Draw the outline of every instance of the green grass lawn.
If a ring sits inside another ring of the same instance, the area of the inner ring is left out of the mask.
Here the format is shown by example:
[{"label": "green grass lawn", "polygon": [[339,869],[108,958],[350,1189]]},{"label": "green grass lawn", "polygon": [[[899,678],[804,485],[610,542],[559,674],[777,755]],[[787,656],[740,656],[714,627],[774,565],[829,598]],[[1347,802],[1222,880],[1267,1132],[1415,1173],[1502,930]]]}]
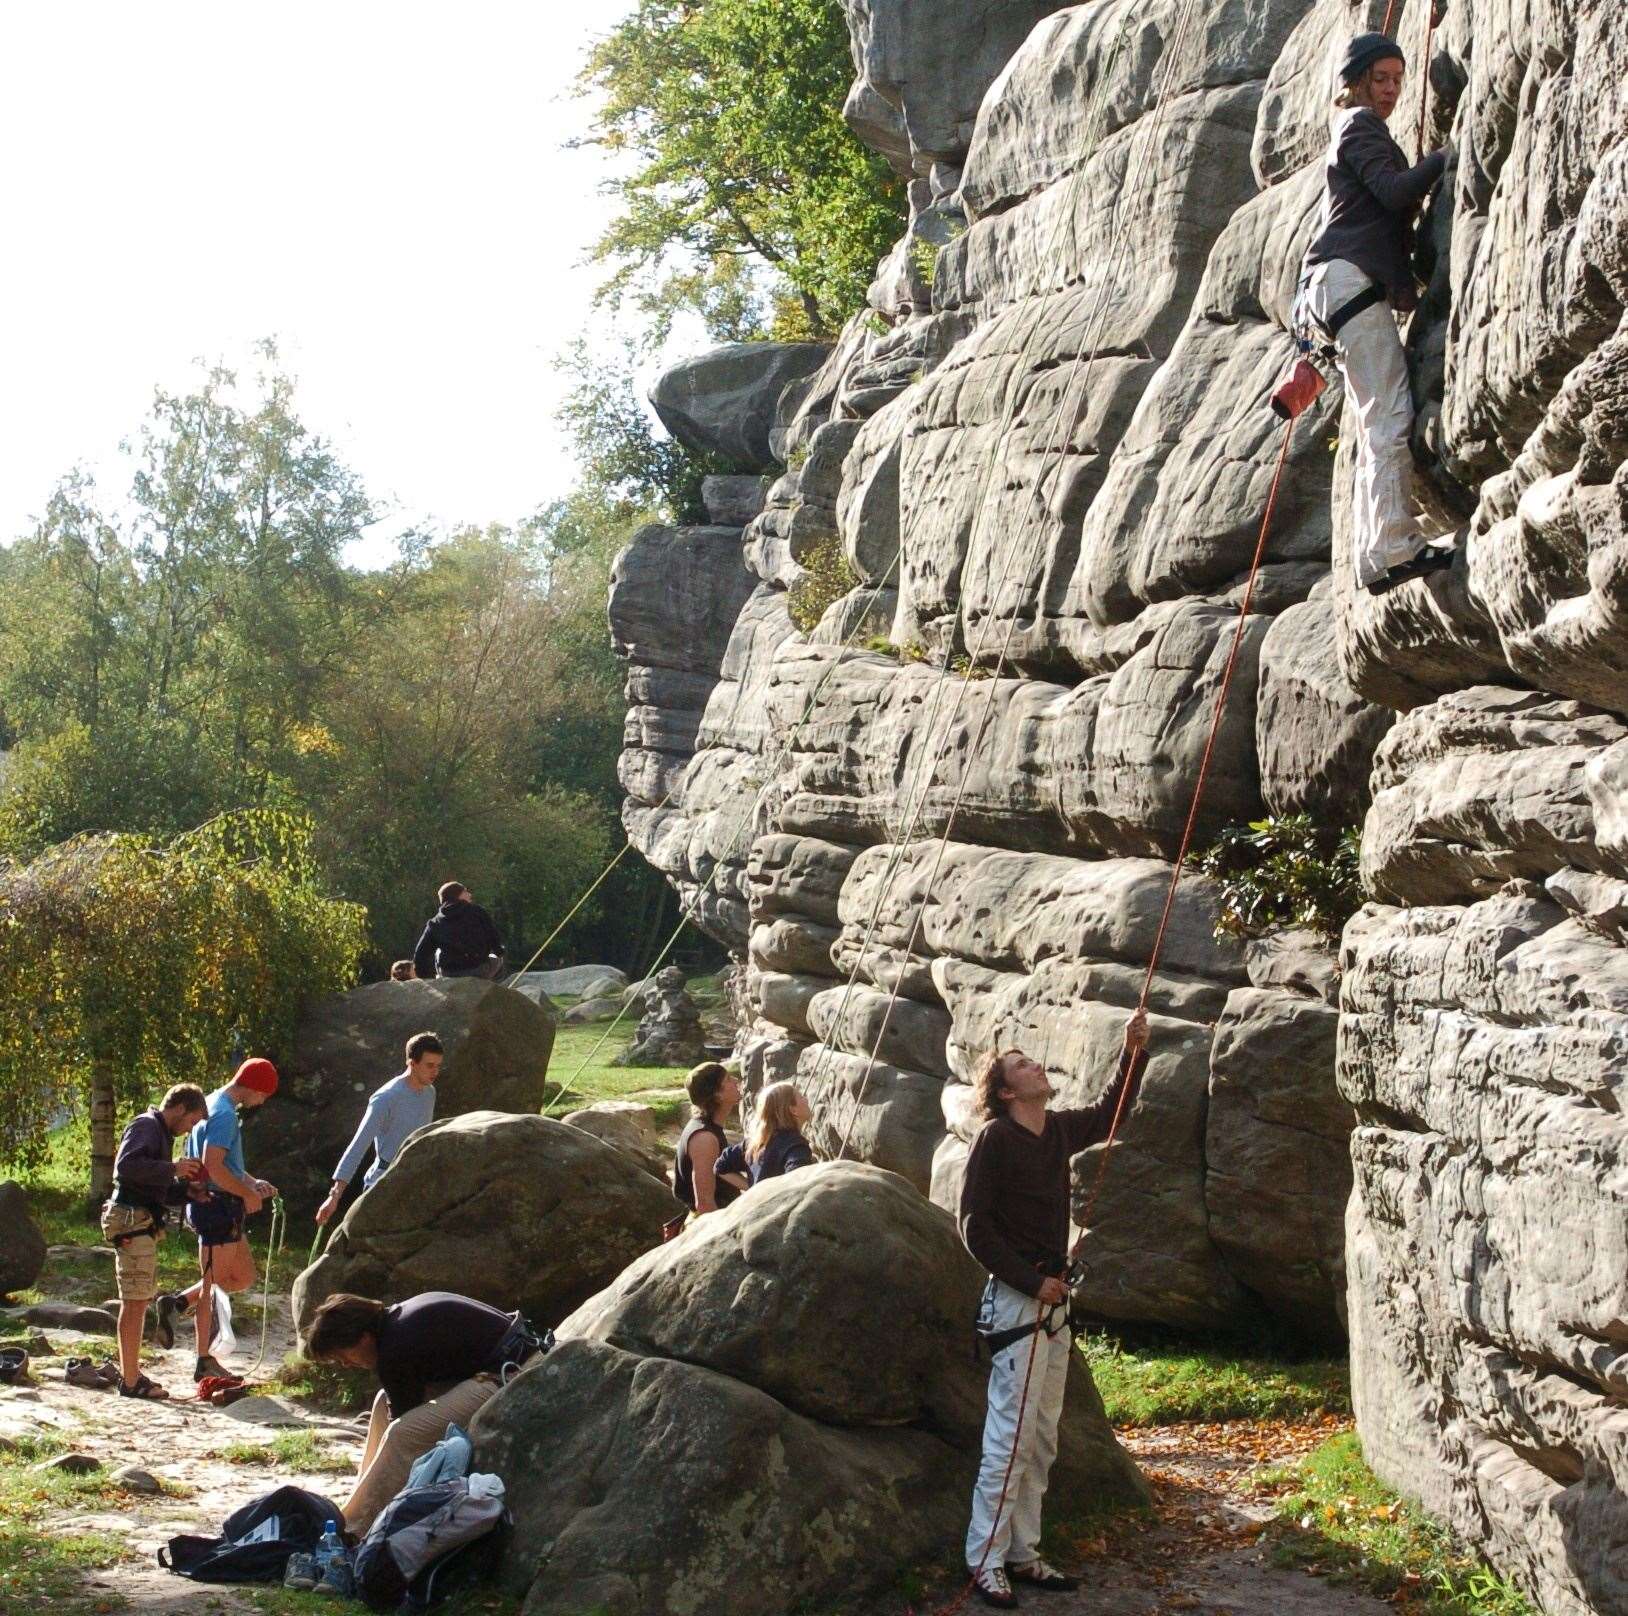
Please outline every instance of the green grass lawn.
[{"label": "green grass lawn", "polygon": [[689,1069],[678,1067],[620,1067],[610,1063],[630,1044],[637,1024],[631,1015],[613,1028],[609,1022],[579,1026],[562,1026],[557,1031],[549,1069],[549,1098],[544,1106],[544,1115],[561,1116],[600,1099],[636,1099],[651,1106],[660,1122],[682,1121],[689,1108],[681,1090]]},{"label": "green grass lawn", "polygon": [[1440,1524],[1386,1488],[1365,1465],[1356,1433],[1346,1432],[1329,1440],[1297,1465],[1263,1476],[1263,1486],[1286,1486],[1266,1539],[1277,1564],[1313,1571],[1334,1582],[1358,1586],[1409,1611],[1438,1616],[1542,1616],[1517,1590],[1457,1544]]},{"label": "green grass lawn", "polygon": [[1285,1359],[1281,1351],[1268,1353],[1192,1343],[1172,1338],[1091,1332],[1079,1342],[1112,1424],[1142,1426],[1238,1419],[1294,1418],[1324,1413],[1350,1413],[1349,1369],[1345,1358]]}]

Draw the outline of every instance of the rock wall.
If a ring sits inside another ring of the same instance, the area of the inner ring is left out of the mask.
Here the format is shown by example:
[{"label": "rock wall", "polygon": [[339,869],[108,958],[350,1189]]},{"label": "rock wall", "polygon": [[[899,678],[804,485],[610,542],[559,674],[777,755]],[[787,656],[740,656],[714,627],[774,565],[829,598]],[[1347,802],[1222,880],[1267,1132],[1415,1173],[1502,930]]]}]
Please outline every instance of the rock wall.
[{"label": "rock wall", "polygon": [[[1348,34],[1381,22],[1380,0],[1102,0],[1066,7],[943,0],[848,0],[857,71],[849,120],[911,179],[907,236],[880,267],[868,311],[765,409],[767,502],[747,525],[644,534],[625,558],[610,607],[636,704],[624,761],[629,831],[747,966],[751,1081],[796,1073],[816,1103],[819,1143],[891,1167],[950,1205],[973,1128],[968,1080],[980,1050],[1019,1042],[1043,1059],[1064,1096],[1093,1097],[1107,1081],[1123,1013],[1140,991],[1280,437],[1263,399],[1288,357],[1287,310],[1316,211],[1334,57]],[[1425,144],[1455,143],[1445,186],[1420,224],[1428,290],[1409,326],[1420,505],[1465,539],[1453,570],[1376,597],[1356,592],[1348,563],[1353,432],[1336,384],[1297,428],[1198,832],[1270,811],[1360,822],[1370,907],[1347,930],[1340,966],[1300,937],[1242,947],[1213,937],[1215,895],[1189,876],[1153,987],[1153,1059],[1086,1239],[1085,1303],[1098,1314],[1213,1328],[1272,1313],[1312,1333],[1337,1333],[1348,1300],[1361,1433],[1378,1470],[1444,1513],[1552,1611],[1628,1611],[1611,1550],[1624,1537],[1622,1151],[1616,1068],[1628,885],[1628,569],[1628,13],[1618,0],[1450,0],[1432,39]],[[839,544],[863,585],[803,635],[785,609],[812,550]],[[1393,128],[1409,150],[1419,138],[1426,7],[1400,0],[1398,32],[1416,67]]]}]

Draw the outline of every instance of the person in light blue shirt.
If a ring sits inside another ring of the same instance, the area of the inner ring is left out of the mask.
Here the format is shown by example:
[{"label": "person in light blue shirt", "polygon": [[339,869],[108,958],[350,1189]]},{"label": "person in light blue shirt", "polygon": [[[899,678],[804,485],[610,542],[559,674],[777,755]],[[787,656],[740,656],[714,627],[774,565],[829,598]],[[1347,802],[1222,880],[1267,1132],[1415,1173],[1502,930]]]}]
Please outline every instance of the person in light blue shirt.
[{"label": "person in light blue shirt", "polygon": [[411,1037],[406,1044],[407,1069],[371,1094],[363,1118],[335,1170],[331,1191],[314,1216],[317,1225],[325,1225],[337,1210],[345,1192],[372,1147],[375,1156],[364,1177],[364,1189],[371,1187],[392,1163],[408,1136],[434,1120],[435,1096],[434,1088],[444,1057],[443,1046],[434,1033],[424,1032]]}]

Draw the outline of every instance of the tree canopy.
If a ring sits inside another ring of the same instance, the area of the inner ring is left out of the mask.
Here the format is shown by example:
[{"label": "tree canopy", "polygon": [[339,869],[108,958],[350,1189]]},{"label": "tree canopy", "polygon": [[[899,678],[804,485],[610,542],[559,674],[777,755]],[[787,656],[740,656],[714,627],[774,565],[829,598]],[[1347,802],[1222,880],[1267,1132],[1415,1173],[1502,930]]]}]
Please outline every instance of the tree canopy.
[{"label": "tree canopy", "polygon": [[659,341],[677,308],[696,310],[720,341],[764,334],[765,317],[749,266],[765,265],[770,275],[774,336],[827,337],[862,306],[877,263],[900,233],[905,189],[885,161],[854,138],[841,117],[853,66],[843,10],[831,0],[642,0],[593,50],[579,83],[599,103],[587,142],[605,149],[616,171],[607,185],[621,209],[598,245],[597,256],[613,268],[605,290],[613,300],[633,292]]},{"label": "tree canopy", "polygon": [[221,816],[164,843],[130,833],[73,838],[28,863],[0,867],[0,947],[6,959],[7,988],[0,998],[0,1159],[25,1160],[41,1148],[53,1119],[92,1106],[94,1191],[104,1192],[111,1176],[113,1103],[139,1104],[172,1082],[219,1085],[242,1055],[283,1049],[306,996],[350,986],[365,944],[365,912],[332,896],[312,854],[312,825],[300,815],[262,809]]}]

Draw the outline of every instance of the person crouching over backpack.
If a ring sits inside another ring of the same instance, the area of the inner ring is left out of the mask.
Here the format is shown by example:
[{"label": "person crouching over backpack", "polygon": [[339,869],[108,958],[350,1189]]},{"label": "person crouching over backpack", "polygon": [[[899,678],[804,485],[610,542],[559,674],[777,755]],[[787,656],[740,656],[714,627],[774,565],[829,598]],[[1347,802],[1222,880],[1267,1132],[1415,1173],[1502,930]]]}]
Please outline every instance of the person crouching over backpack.
[{"label": "person crouching over backpack", "polygon": [[320,1304],[305,1335],[304,1354],[313,1361],[374,1372],[382,1387],[374,1399],[356,1487],[342,1508],[346,1530],[361,1535],[406,1482],[413,1463],[445,1436],[448,1423],[466,1425],[501,1386],[506,1370],[522,1365],[546,1346],[520,1316],[454,1293],[431,1291],[394,1305],[348,1293],[332,1294]]},{"label": "person crouching over backpack", "polygon": [[[158,1106],[140,1113],[126,1126],[115,1158],[113,1197],[101,1207],[101,1234],[114,1248],[118,1306],[119,1395],[150,1400],[165,1400],[170,1394],[140,1371],[140,1351],[146,1314],[157,1293],[157,1249],[171,1211],[185,1204],[189,1183],[203,1176],[202,1162],[173,1160],[174,1141],[206,1116],[204,1091],[193,1084],[172,1086]],[[159,1341],[165,1348],[174,1344],[173,1328],[160,1328]]]}]

